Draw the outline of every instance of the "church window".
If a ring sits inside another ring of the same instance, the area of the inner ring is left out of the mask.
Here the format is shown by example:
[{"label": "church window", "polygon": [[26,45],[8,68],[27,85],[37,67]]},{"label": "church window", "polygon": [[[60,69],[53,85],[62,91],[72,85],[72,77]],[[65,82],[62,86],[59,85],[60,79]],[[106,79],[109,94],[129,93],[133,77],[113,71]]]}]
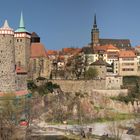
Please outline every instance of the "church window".
[{"label": "church window", "polygon": [[17,39],[17,42],[19,42],[19,39]]}]

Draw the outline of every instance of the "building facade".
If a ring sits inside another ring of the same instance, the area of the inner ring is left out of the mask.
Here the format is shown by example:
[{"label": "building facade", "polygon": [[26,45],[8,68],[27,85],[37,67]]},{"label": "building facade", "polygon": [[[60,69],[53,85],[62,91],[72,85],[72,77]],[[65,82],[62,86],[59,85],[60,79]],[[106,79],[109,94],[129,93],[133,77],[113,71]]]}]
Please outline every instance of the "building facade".
[{"label": "building facade", "polygon": [[119,56],[119,75],[124,76],[136,76],[137,74],[137,65],[138,67],[137,62],[137,57],[133,51],[129,50],[122,50],[124,51],[120,51]]}]

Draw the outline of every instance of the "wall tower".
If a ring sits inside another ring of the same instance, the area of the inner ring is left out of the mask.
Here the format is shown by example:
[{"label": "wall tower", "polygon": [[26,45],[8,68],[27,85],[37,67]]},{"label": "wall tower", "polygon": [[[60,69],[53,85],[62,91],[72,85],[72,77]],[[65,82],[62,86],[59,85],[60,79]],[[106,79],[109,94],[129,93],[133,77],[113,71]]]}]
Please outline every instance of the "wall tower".
[{"label": "wall tower", "polygon": [[26,71],[28,71],[30,56],[30,50],[31,40],[31,36],[29,32],[25,29],[23,17],[22,12],[21,14],[20,21],[18,29],[15,32],[15,36],[14,34],[15,40],[14,39],[15,45],[15,58],[16,64],[17,66],[22,68]]},{"label": "wall tower", "polygon": [[14,33],[13,29],[10,28],[8,24],[7,20],[5,20],[4,24],[0,29],[0,92],[14,92],[15,90],[15,84],[16,86],[15,79],[15,56],[14,39]]}]

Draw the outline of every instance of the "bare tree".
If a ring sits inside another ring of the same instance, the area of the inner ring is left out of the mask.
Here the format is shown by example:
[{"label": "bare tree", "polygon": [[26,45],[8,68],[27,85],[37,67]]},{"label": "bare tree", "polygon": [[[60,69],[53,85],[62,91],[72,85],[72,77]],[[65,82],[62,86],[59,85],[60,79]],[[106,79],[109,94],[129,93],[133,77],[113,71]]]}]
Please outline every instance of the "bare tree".
[{"label": "bare tree", "polygon": [[0,139],[5,140],[12,140],[13,137],[16,136],[17,132],[18,132],[17,129],[17,124],[19,121],[21,116],[21,112],[23,112],[24,105],[22,101],[19,103],[21,103],[19,108],[19,104],[17,105],[16,101],[17,101],[16,97],[14,93],[8,93],[4,95],[3,95],[0,100]]},{"label": "bare tree", "polygon": [[114,120],[110,126],[108,126],[108,128],[109,132],[112,138],[114,138],[114,140],[121,140],[122,138],[123,132],[124,134],[124,129],[121,128],[121,123],[119,123],[115,121]]}]

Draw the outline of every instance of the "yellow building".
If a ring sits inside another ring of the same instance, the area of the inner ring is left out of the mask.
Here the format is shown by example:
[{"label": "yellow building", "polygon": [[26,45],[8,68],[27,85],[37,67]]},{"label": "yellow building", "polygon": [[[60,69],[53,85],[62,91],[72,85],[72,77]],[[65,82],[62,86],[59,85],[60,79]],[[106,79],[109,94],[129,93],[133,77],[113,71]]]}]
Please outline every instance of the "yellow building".
[{"label": "yellow building", "polygon": [[129,50],[123,50],[119,52],[119,70],[118,68],[119,72],[119,75],[124,76],[133,76],[137,75],[137,57],[134,52],[135,51]]}]

